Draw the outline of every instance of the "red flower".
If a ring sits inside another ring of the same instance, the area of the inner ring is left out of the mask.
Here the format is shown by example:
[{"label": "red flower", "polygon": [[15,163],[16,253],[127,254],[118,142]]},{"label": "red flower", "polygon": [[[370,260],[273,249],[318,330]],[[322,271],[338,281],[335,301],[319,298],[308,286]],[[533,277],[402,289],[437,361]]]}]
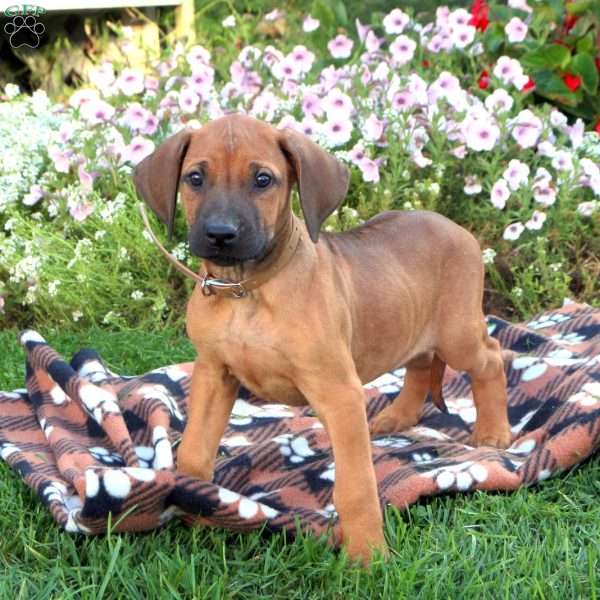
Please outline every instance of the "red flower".
[{"label": "red flower", "polygon": [[566,86],[574,93],[581,85],[581,79],[579,76],[571,74],[572,73],[568,73],[563,76],[563,80]]},{"label": "red flower", "polygon": [[600,72],[600,57],[596,57],[595,60],[596,67],[599,72]]},{"label": "red flower", "polygon": [[573,27],[577,21],[579,17],[576,15],[572,14],[568,14],[565,18],[564,25],[566,32],[569,32]]},{"label": "red flower", "polygon": [[488,70],[483,70],[480,75],[478,79],[478,87],[483,90],[488,88],[489,86],[490,79]]},{"label": "red flower", "polygon": [[474,0],[471,9],[471,18],[468,23],[468,24],[473,26],[477,29],[481,31],[485,31],[489,24],[488,16],[489,8],[484,0]]},{"label": "red flower", "polygon": [[424,68],[428,68],[430,67],[430,63],[429,60],[425,59],[421,61],[423,62],[421,63]]},{"label": "red flower", "polygon": [[594,131],[600,134],[600,118],[596,123],[594,127]]},{"label": "red flower", "polygon": [[527,92],[534,89],[535,88],[535,84],[534,80],[530,77],[529,76],[528,80],[521,89],[522,92]]}]

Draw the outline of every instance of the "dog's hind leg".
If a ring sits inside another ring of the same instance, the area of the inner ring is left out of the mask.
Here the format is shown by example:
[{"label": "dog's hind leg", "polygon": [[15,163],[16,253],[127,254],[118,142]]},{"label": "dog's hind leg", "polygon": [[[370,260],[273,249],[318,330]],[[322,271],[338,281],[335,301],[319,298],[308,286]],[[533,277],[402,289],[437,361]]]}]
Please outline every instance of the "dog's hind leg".
[{"label": "dog's hind leg", "polygon": [[[431,392],[434,399],[439,400],[441,406],[445,406],[441,394],[441,384],[437,386],[437,380],[441,380],[445,365],[431,353],[415,358],[407,364],[404,385],[401,391],[391,404],[374,417],[370,424],[370,433],[375,434],[383,434],[402,431],[416,425],[420,418],[427,395]],[[435,384],[435,389],[432,389],[432,384]]]}]

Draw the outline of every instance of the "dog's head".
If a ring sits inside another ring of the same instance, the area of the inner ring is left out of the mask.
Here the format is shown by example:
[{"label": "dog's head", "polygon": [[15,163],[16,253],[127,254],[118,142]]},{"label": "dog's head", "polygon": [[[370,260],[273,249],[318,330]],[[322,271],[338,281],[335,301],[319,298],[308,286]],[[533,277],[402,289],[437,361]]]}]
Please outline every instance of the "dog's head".
[{"label": "dog's head", "polygon": [[227,266],[250,260],[259,260],[268,253],[278,231],[285,227],[289,219],[291,188],[297,182],[301,206],[310,237],[316,244],[322,223],[341,203],[346,193],[349,179],[348,169],[304,135],[289,129],[282,130],[247,116],[235,114],[211,122],[197,130],[186,129],[168,139],[136,167],[134,179],[137,192],[167,226],[170,236],[173,228],[177,194],[180,191],[188,227],[189,242],[192,253],[218,265]]}]

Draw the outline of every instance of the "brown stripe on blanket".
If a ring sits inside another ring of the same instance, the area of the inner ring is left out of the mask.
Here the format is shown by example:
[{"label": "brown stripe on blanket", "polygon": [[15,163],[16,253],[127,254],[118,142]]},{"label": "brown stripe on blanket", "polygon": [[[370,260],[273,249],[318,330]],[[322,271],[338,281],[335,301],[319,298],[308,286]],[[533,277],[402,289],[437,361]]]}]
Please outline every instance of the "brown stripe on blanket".
[{"label": "brown stripe on blanket", "polygon": [[[45,502],[56,522],[69,532],[105,533],[110,519],[118,531],[142,531],[158,527],[176,516],[184,522],[244,530],[262,527],[294,531],[298,522],[303,529],[319,533],[331,532],[334,542],[339,535],[332,495],[335,468],[327,434],[311,410],[264,403],[242,389],[224,436],[213,482],[204,482],[175,473],[176,447],[185,423],[187,397],[193,363],[166,366],[137,377],[122,377],[110,372],[93,350],[80,351],[68,365],[35,331],[22,333],[21,341],[27,352],[27,391],[0,392],[0,455]],[[429,402],[418,426],[395,434],[372,438],[373,454],[382,505],[404,507],[427,495],[475,490],[511,490],[555,475],[586,459],[600,444],[600,310],[572,303],[559,310],[546,312],[525,324],[515,325],[490,316],[488,330],[502,344],[509,391],[509,416],[515,440],[510,449],[471,448],[467,443],[476,417],[468,377],[447,368],[443,392],[449,412],[444,415]],[[366,386],[369,419],[388,405],[403,385],[404,370],[398,368]]]}]

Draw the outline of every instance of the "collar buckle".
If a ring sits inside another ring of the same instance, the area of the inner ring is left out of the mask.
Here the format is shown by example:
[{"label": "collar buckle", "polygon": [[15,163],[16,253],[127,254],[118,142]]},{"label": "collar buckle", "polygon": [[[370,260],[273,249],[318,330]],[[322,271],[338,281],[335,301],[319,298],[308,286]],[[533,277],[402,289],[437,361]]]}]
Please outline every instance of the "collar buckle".
[{"label": "collar buckle", "polygon": [[235,299],[241,299],[247,296],[248,292],[240,282],[232,282],[227,280],[217,279],[212,277],[207,273],[200,282],[202,294],[205,296],[218,295],[226,295]]}]

